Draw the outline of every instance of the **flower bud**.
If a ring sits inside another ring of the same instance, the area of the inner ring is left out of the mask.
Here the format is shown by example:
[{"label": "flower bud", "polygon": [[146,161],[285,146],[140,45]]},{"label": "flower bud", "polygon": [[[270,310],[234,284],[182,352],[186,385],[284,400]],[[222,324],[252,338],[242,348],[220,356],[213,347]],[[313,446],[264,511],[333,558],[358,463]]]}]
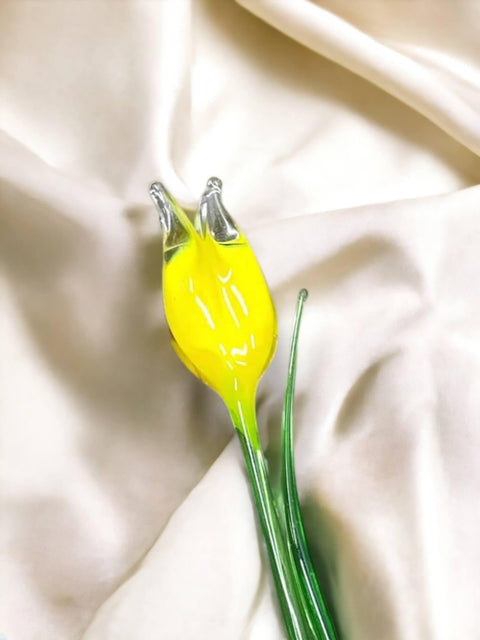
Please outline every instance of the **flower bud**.
[{"label": "flower bud", "polygon": [[277,323],[275,311],[269,290],[256,258],[245,237],[224,207],[221,196],[222,183],[216,177],[208,180],[193,227],[186,215],[165,189],[152,184],[151,195],[159,210],[164,236],[164,260],[163,291],[165,311],[175,349],[180,357],[193,373],[220,394],[230,409],[253,400],[258,382],[273,357],[277,339]]}]

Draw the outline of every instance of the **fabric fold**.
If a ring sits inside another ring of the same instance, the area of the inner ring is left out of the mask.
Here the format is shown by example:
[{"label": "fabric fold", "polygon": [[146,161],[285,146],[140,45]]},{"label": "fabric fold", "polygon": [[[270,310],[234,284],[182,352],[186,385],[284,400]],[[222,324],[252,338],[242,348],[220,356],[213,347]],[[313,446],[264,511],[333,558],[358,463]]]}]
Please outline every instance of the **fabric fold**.
[{"label": "fabric fold", "polygon": [[299,0],[294,3],[284,0],[236,0],[243,6],[282,32],[318,53],[343,66],[378,86],[418,111],[471,150],[480,156],[480,119],[478,107],[480,87],[477,87],[476,103],[470,104],[421,64],[370,37],[341,18],[326,10],[320,5],[309,0]]}]

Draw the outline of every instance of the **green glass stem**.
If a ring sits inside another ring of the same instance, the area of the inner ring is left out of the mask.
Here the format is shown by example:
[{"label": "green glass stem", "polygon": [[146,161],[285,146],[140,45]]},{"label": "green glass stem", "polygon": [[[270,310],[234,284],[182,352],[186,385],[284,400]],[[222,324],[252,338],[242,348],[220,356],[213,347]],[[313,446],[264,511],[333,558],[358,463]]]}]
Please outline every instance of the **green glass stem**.
[{"label": "green glass stem", "polygon": [[296,371],[298,337],[303,306],[308,294],[306,290],[302,289],[299,295],[295,322],[290,354],[289,365],[282,419],[282,486],[285,520],[291,562],[295,564],[306,604],[306,614],[315,638],[319,640],[337,640],[337,635],[318,582],[311,559],[306,539],[300,507],[295,474],[293,435],[293,405]]},{"label": "green glass stem", "polygon": [[287,634],[288,640],[317,640],[311,633],[310,626],[305,616],[304,598],[298,588],[298,579],[295,568],[292,566],[287,543],[283,535],[270,486],[263,452],[258,444],[258,437],[253,440],[247,434],[254,432],[258,433],[257,429],[255,411],[253,407],[246,415],[244,410],[238,414],[231,412],[232,420],[238,434],[242,448],[258,514],[270,561],[272,571]]}]

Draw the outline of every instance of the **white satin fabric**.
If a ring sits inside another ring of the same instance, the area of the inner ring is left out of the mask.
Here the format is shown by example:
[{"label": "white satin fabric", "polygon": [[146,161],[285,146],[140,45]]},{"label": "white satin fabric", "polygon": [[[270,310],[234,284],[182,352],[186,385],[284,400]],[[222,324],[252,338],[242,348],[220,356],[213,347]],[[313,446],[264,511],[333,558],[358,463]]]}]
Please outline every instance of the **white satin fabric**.
[{"label": "white satin fabric", "polygon": [[248,234],[271,286],[279,316],[280,334],[278,354],[260,386],[259,419],[271,467],[278,467],[280,412],[296,293],[304,285],[310,290],[301,333],[296,411],[297,472],[308,534],[316,563],[328,577],[343,640],[474,640],[480,638],[480,293],[480,4],[475,0],[315,0],[137,0],[4,0],[0,6],[0,185],[0,633],[8,640],[278,640],[284,636],[239,451],[223,405],[179,363],[170,345],[161,303],[161,244],[158,223],[147,193],[149,182],[159,178],[185,206],[194,206],[209,175],[223,178],[226,205]]}]

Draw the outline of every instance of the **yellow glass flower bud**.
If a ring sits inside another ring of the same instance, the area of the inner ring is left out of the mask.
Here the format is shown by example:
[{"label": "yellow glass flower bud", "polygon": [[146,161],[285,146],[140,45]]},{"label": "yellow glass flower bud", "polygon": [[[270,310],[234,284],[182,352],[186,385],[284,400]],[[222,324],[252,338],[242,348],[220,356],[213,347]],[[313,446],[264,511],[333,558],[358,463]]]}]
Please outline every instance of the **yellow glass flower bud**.
[{"label": "yellow glass flower bud", "polygon": [[152,185],[150,193],[159,210],[164,236],[163,294],[166,317],[172,336],[172,342],[179,356],[192,372],[217,392],[223,399],[230,411],[238,414],[253,407],[258,382],[273,357],[277,340],[277,323],[275,310],[267,284],[251,247],[224,207],[221,198],[221,181],[211,177],[203,195],[194,225],[162,185],[156,182]]}]

